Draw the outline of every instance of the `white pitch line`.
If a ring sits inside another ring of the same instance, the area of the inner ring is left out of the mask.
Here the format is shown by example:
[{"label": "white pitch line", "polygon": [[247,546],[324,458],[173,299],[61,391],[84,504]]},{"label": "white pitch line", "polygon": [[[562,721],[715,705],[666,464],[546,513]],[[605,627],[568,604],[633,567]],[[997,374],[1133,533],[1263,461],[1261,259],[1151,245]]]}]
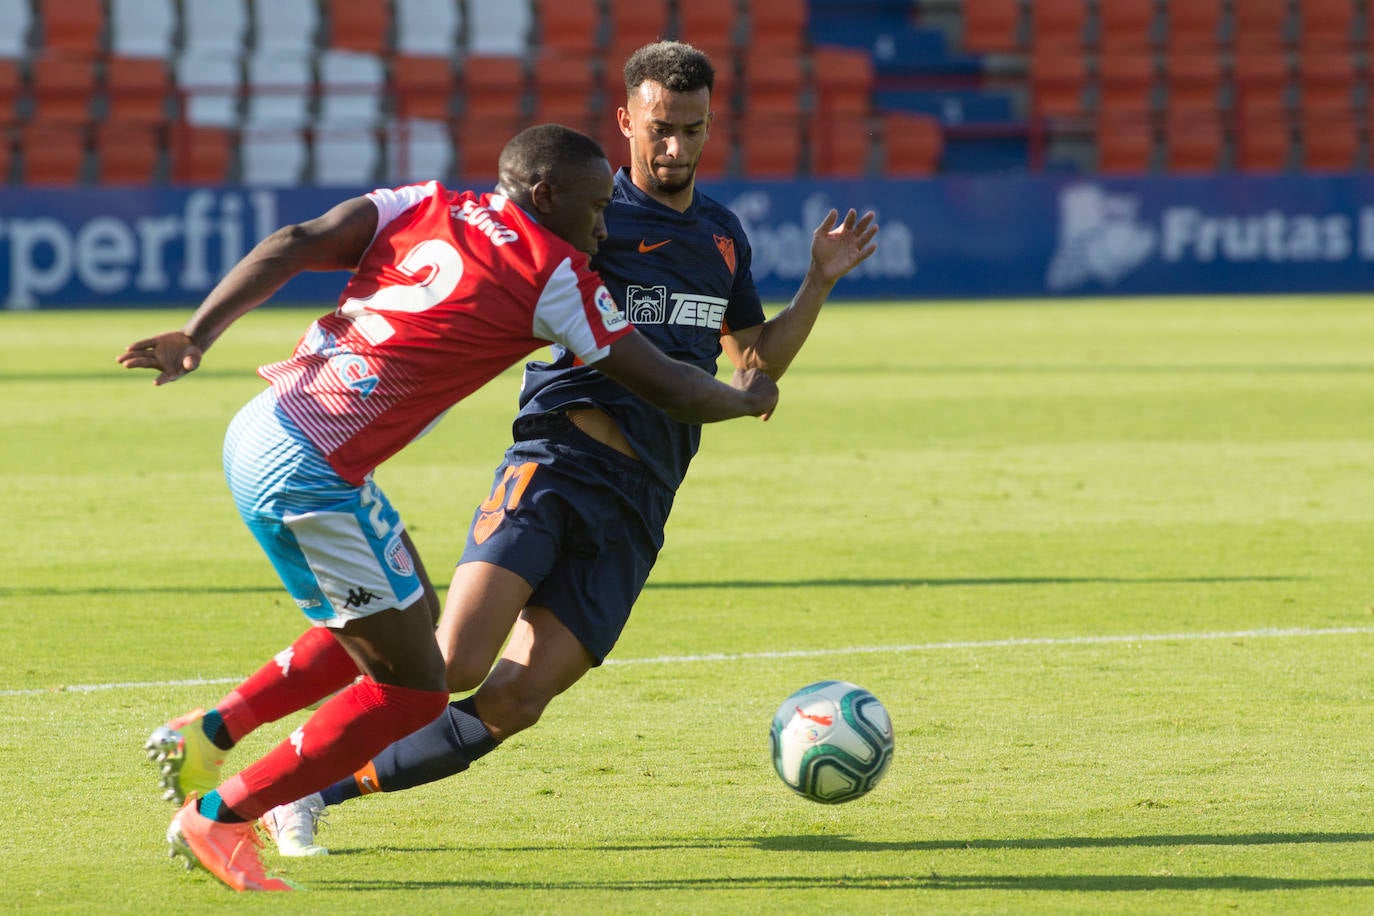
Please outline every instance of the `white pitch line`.
[{"label": "white pitch line", "polygon": [[[1074,646],[1238,639],[1300,638],[1374,634],[1374,626],[1325,628],[1268,628],[1220,632],[1008,638],[999,640],[938,642],[889,646],[869,646],[749,653],[719,653],[679,656],[662,656],[633,659],[606,659],[605,666],[622,666],[810,658],[865,654],[928,652],[1046,646]],[[67,685],[51,688],[0,690],[0,697],[38,696],[49,694],[99,692],[113,690],[232,684],[242,682],[241,676],[167,681],[130,682],[81,685]]]}]

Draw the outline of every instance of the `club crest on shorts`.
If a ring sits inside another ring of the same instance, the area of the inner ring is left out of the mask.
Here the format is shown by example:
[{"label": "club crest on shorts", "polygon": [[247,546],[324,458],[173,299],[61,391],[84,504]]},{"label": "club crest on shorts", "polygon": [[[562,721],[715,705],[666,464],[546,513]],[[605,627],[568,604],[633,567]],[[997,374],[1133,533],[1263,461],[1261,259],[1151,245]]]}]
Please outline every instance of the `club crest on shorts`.
[{"label": "club crest on shorts", "polygon": [[386,547],[384,559],[387,565],[397,575],[409,577],[415,573],[415,565],[412,557],[398,534]]}]

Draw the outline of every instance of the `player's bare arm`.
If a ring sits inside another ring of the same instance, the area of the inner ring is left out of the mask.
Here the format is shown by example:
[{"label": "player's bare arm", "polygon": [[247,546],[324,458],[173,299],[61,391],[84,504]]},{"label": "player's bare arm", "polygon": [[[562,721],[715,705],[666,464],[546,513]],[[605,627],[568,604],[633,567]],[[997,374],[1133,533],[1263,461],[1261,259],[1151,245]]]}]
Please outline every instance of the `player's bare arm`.
[{"label": "player's bare arm", "polygon": [[219,282],[181,330],[169,331],[134,342],[116,359],[127,368],[159,369],[156,386],[168,383],[197,368],[206,350],[235,320],[263,303],[289,280],[303,271],[353,270],[371,242],[377,227],[377,207],[364,196],[343,202],[316,219],[280,228],[262,240]]},{"label": "player's bare arm", "polygon": [[679,422],[698,424],[725,420],[745,416],[770,416],[777,402],[778,390],[772,379],[763,372],[748,368],[737,369],[730,385],[724,385],[699,368],[668,357],[636,331],[612,343],[609,354],[594,364],[597,369],[657,407]]},{"label": "player's bare arm", "polygon": [[878,227],[875,214],[870,210],[861,217],[851,208],[841,222],[836,210],[831,209],[813,234],[810,265],[801,285],[788,307],[761,325],[732,332],[721,339],[725,355],[738,367],[760,369],[777,381],[786,370],[809,336],[825,300],[837,282],[876,251]]}]

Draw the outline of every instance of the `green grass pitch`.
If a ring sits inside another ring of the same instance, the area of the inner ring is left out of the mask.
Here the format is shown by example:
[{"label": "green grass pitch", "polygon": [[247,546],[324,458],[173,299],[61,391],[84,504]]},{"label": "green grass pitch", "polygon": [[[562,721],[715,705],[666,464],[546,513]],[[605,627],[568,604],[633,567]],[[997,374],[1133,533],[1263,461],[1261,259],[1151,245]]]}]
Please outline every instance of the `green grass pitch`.
[{"label": "green grass pitch", "polygon": [[[243,898],[166,860],[162,835],[173,809],[159,798],[140,744],[155,724],[220,695],[297,635],[304,624],[234,512],[220,474],[219,447],[227,420],[261,386],[253,367],[286,355],[311,313],[267,308],[230,330],[199,373],[162,390],[113,362],[124,343],[184,320],[180,312],[0,313],[0,486],[7,539],[0,575],[0,909],[84,912],[614,913],[1353,912],[1374,910],[1374,670],[1374,299],[1274,297],[1014,303],[832,304],[785,380],[776,417],[711,426],[669,526],[668,546],[612,659],[553,705],[542,721],[458,778],[413,792],[363,799],[330,814],[322,839],[336,854],[316,860],[265,859],[310,893]],[[827,808],[793,796],[770,771],[766,731],[777,702],[802,684],[834,676],[877,693],[895,720],[896,759],[884,782],[864,800]],[[377,472],[442,586],[509,433],[519,376],[511,371],[450,414],[437,430]],[[296,718],[261,728],[230,759],[240,766],[285,737]]]}]

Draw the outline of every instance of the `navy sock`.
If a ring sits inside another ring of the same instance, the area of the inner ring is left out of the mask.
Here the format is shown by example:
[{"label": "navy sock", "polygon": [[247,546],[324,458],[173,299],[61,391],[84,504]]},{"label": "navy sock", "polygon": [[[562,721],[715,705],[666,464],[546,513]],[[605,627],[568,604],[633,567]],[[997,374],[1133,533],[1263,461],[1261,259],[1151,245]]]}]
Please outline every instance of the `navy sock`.
[{"label": "navy sock", "polygon": [[[472,762],[491,751],[499,744],[478,717],[471,696],[449,704],[445,712],[430,724],[392,744],[371,761],[369,777],[375,774],[376,784],[372,791],[399,791],[441,779],[466,770]],[[321,793],[326,804],[335,804],[363,794],[356,777],[348,777]]]},{"label": "navy sock", "polygon": [[202,721],[202,730],[215,746],[223,750],[228,750],[234,747],[235,741],[230,735],[221,716],[217,710],[213,709],[204,714]]}]

